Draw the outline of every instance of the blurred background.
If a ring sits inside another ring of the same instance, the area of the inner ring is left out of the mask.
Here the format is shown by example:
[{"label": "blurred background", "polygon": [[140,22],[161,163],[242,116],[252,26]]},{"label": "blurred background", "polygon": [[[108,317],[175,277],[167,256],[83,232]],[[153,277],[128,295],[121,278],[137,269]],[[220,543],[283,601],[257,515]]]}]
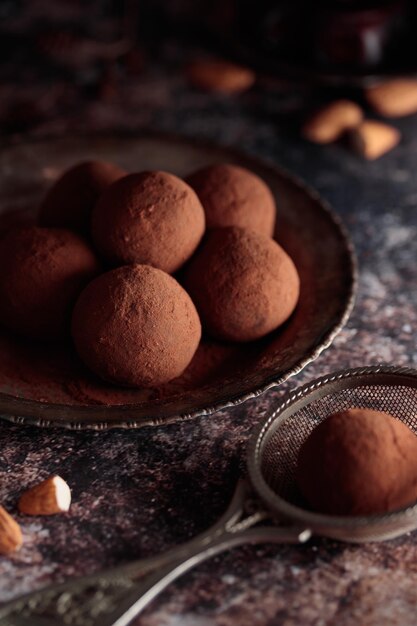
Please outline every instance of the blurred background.
[{"label": "blurred background", "polygon": [[[0,123],[3,133],[12,134],[31,132],[46,134],[73,130],[152,127],[173,130],[166,121],[170,107],[175,105],[179,115],[175,124],[181,128],[181,112],[203,106],[196,96],[197,91],[240,92],[249,89],[256,78],[258,97],[265,97],[263,111],[266,116],[274,114],[276,105],[268,101],[269,94],[280,93],[279,116],[300,115],[308,92],[309,107],[321,99],[359,93],[363,86],[388,76],[417,74],[417,3],[412,0],[340,0],[311,2],[306,0],[104,0],[0,0],[0,21],[2,57],[0,69]],[[229,60],[248,68],[257,74],[241,88],[219,87],[214,78],[203,84],[186,69],[196,59],[212,56]],[[191,127],[184,130],[193,133],[195,129]]]}]

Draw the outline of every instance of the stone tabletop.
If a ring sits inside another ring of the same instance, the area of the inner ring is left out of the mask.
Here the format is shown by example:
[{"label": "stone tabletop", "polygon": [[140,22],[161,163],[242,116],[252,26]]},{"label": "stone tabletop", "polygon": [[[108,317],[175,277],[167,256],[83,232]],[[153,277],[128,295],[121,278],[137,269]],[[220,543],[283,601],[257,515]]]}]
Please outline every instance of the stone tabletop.
[{"label": "stone tabletop", "polygon": [[[359,290],[353,315],[332,346],[295,378],[255,400],[191,422],[136,431],[76,432],[42,430],[0,422],[0,500],[13,514],[20,489],[58,472],[72,487],[73,503],[69,514],[47,518],[19,518],[26,539],[20,553],[0,560],[0,599],[1,603],[38,588],[159,553],[190,538],[213,522],[226,507],[244,464],[246,442],[257,422],[292,388],[335,370],[378,363],[417,366],[417,117],[394,122],[404,135],[399,148],[374,163],[363,162],[340,146],[319,147],[305,143],[296,133],[297,119],[314,102],[327,94],[261,77],[256,87],[239,97],[208,95],[189,88],[180,69],[189,52],[169,42],[158,57],[133,74],[114,66],[97,81],[97,91],[80,83],[62,80],[56,76],[18,83],[6,74],[0,86],[1,117],[4,129],[14,142],[34,137],[95,130],[126,129],[132,131],[149,128],[213,140],[238,148],[290,169],[320,191],[346,223],[356,247],[360,270]],[[317,538],[302,546],[239,547],[200,566],[169,587],[134,623],[138,626],[321,625],[415,625],[417,608],[417,532],[380,544],[351,545]]]}]

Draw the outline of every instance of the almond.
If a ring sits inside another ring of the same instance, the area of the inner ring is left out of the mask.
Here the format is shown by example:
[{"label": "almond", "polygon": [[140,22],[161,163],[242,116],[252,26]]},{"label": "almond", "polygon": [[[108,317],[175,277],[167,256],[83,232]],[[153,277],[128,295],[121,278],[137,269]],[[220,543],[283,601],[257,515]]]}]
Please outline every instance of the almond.
[{"label": "almond", "polygon": [[19,525],[1,505],[0,508],[0,555],[7,555],[12,553],[20,548],[23,542],[21,529]]},{"label": "almond", "polygon": [[194,86],[205,91],[225,93],[235,93],[242,92],[250,88],[254,84],[256,77],[254,72],[250,69],[224,60],[210,59],[201,59],[193,61],[187,68],[186,74],[190,83]]},{"label": "almond", "polygon": [[369,160],[373,160],[378,158],[389,151],[397,145],[401,138],[401,134],[396,128],[380,122],[372,120],[365,120],[356,128],[349,133],[349,141],[352,149],[362,156]]},{"label": "almond", "polygon": [[340,138],[346,131],[355,127],[363,120],[363,113],[360,107],[354,102],[347,100],[339,100],[331,103],[322,108],[306,121],[302,129],[302,134],[306,139],[315,143],[324,144],[332,142]]},{"label": "almond", "polygon": [[23,493],[18,502],[19,512],[30,515],[50,515],[68,511],[71,503],[71,494],[70,489],[66,482],[60,477],[56,475],[47,479]]},{"label": "almond", "polygon": [[366,98],[371,107],[379,114],[386,117],[397,117],[406,116],[417,112],[417,79],[395,79],[381,83],[371,87],[366,90]]}]

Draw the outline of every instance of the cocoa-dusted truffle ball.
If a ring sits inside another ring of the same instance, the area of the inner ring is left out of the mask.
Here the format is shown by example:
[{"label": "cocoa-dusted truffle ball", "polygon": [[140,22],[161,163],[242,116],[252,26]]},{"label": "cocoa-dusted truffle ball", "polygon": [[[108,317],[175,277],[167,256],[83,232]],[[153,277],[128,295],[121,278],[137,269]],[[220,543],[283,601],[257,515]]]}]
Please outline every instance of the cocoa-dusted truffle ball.
[{"label": "cocoa-dusted truffle ball", "polygon": [[39,224],[43,226],[65,228],[77,231],[84,235],[89,235],[92,209],[103,192],[111,183],[126,175],[126,171],[112,163],[97,161],[88,161],[76,165],[67,170],[54,184],[45,197],[40,207],[39,214]]},{"label": "cocoa-dusted truffle ball", "polygon": [[92,251],[80,237],[71,231],[36,227],[28,227],[10,231],[0,242],[0,322],[10,329],[31,338],[42,339],[54,339],[68,333],[72,307],[81,290],[99,271],[98,263]]},{"label": "cocoa-dusted truffle ball", "polygon": [[385,413],[364,409],[350,409],[330,416],[319,424],[312,432],[301,448],[299,454],[296,476],[300,490],[311,506],[319,512],[337,515],[366,515],[383,513],[409,505],[417,499],[417,437],[405,424]]},{"label": "cocoa-dusted truffle ball", "polygon": [[35,217],[32,210],[28,209],[12,209],[0,214],[0,239],[4,236],[13,229],[31,226],[35,224]]},{"label": "cocoa-dusted truffle ball", "polygon": [[260,338],[275,329],[288,319],[297,304],[299,293],[299,277],[293,262],[281,246],[268,237],[241,228],[229,227],[229,228],[210,230],[205,241],[186,269],[184,283],[196,306],[202,320],[203,327],[215,337],[235,341],[248,341]]},{"label": "cocoa-dusted truffle ball", "polygon": [[234,165],[220,164],[206,167],[199,170],[187,177],[187,181],[196,192],[205,210],[207,228],[234,226],[250,229],[265,235],[272,236],[274,230],[276,215],[276,208],[274,199],[270,190],[263,180],[249,170]]},{"label": "cocoa-dusted truffle ball", "polygon": [[189,296],[173,277],[160,270],[145,265],[133,265],[118,268],[102,275],[89,284],[81,294],[74,309],[72,324],[73,336],[78,353],[88,367],[105,380],[126,386],[145,387],[157,386],[179,376],[190,362],[198,346],[201,335],[201,326],[197,312]]},{"label": "cocoa-dusted truffle ball", "polygon": [[113,265],[133,263],[147,264],[170,273],[175,272],[193,253],[201,240],[205,227],[204,211],[195,193],[184,181],[173,175],[165,172],[154,171],[129,175],[113,184],[103,195],[93,211],[92,224],[92,231],[95,244],[104,257]]}]

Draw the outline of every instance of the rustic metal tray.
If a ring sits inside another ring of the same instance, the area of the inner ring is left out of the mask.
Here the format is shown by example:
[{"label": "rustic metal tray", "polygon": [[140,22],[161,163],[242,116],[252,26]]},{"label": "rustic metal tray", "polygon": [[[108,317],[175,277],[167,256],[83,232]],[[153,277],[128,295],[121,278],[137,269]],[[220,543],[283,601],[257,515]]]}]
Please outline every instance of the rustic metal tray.
[{"label": "rustic metal tray", "polygon": [[[182,176],[201,166],[216,162],[232,162],[251,169],[263,178],[272,189],[277,201],[277,219],[276,238],[292,256],[300,273],[302,287],[300,301],[295,313],[284,327],[257,342],[243,346],[214,346],[218,353],[209,372],[191,372],[163,388],[156,390],[113,390],[107,395],[103,383],[86,374],[82,393],[71,398],[67,389],[75,386],[67,362],[62,371],[51,347],[39,349],[34,363],[50,372],[50,379],[43,381],[28,381],[26,376],[3,378],[1,370],[6,358],[2,341],[0,341],[0,417],[18,423],[79,429],[134,428],[178,421],[208,414],[257,396],[297,373],[329,346],[346,321],[353,305],[356,282],[356,267],[353,247],[339,219],[317,193],[285,171],[244,154],[230,149],[178,137],[154,134],[135,136],[112,134],[52,139],[6,147],[0,153],[0,206],[2,211],[8,209],[35,208],[52,178],[65,168],[80,160],[95,158],[114,161],[129,170],[158,169],[167,170]],[[24,359],[33,358],[33,354],[27,355],[20,341],[17,352]],[[63,385],[64,370],[71,378]],[[209,341],[201,348],[213,350]],[[65,391],[58,394],[58,382]]]}]

